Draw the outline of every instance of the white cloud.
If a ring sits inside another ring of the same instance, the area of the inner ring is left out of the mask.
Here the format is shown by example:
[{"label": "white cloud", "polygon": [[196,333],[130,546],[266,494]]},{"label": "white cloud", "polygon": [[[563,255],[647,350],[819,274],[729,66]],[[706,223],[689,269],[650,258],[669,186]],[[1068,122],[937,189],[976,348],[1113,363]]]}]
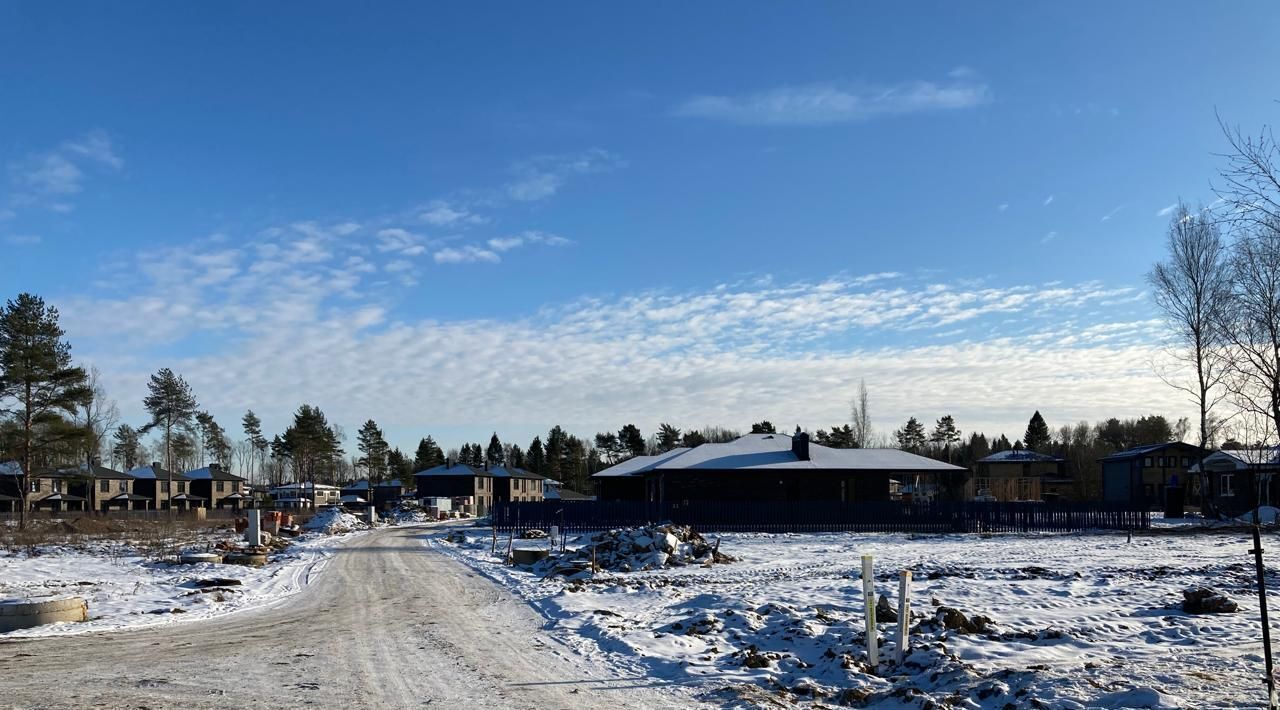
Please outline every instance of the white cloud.
[{"label": "white cloud", "polygon": [[1162,217],[1167,216],[1173,212],[1178,207],[1178,203],[1175,202],[1157,211],[1156,215]]},{"label": "white cloud", "polygon": [[1106,222],[1108,221],[1123,209],[1123,205],[1121,205],[1116,207],[1101,217],[1101,222]]},{"label": "white cloud", "polygon": [[739,96],[707,95],[694,97],[675,107],[673,113],[678,116],[712,119],[747,125],[822,125],[866,120],[878,117],[924,112],[973,108],[990,100],[990,88],[970,71],[963,70],[957,75],[954,71],[945,82],[913,81],[892,85],[848,84],[831,83],[788,86]]},{"label": "white cloud", "polygon": [[1042,202],[1043,206],[1048,206],[1054,202],[1055,197],[1052,193]]},{"label": "white cloud", "polygon": [[1041,244],[1047,244],[1053,241],[1057,238],[1058,234],[1056,231],[1050,231],[1041,238]]},{"label": "white cloud", "polygon": [[412,262],[405,260],[394,260],[384,265],[384,270],[390,273],[394,273],[411,270],[413,266]]},{"label": "white cloud", "polygon": [[541,200],[554,195],[572,176],[611,171],[625,166],[625,162],[605,150],[595,149],[580,154],[541,156],[518,163],[511,168],[516,178],[505,186],[506,195],[514,200],[523,202]]},{"label": "white cloud", "polygon": [[442,200],[437,200],[428,204],[426,208],[418,215],[421,221],[436,227],[452,227],[487,223],[487,219],[474,213],[468,209]]},{"label": "white cloud", "polygon": [[82,191],[87,177],[86,169],[95,168],[119,171],[125,163],[116,153],[109,137],[103,131],[93,131],[77,139],[65,141],[52,150],[30,154],[22,159],[8,164],[8,177],[11,188],[6,207],[2,210],[8,218],[16,215],[15,208],[35,206],[66,213],[75,207],[68,199]]},{"label": "white cloud", "polygon": [[500,261],[498,254],[492,251],[469,245],[461,247],[449,247],[436,251],[433,256],[436,263],[445,264],[468,263],[477,262],[496,263]]},{"label": "white cloud", "polygon": [[506,252],[520,247],[524,245],[540,245],[556,247],[571,245],[572,241],[559,235],[533,230],[529,230],[513,236],[489,239],[487,243],[491,250],[498,252]]},{"label": "white cloud", "polygon": [[26,234],[20,235],[10,235],[5,237],[4,240],[8,244],[16,246],[28,246],[40,244],[43,238],[38,235]]},{"label": "white cloud", "polygon": [[997,206],[997,211],[1004,212],[1008,210],[1010,205],[1007,203],[1003,203]]}]

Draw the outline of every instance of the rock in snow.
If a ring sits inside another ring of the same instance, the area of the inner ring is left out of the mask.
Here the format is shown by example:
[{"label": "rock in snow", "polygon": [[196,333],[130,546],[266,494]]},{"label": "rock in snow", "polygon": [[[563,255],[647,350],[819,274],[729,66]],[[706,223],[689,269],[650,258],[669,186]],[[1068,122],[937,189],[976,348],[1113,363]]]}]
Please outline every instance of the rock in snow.
[{"label": "rock in snow", "polygon": [[1182,605],[1183,611],[1189,614],[1212,614],[1233,613],[1238,610],[1238,605],[1223,593],[1217,590],[1207,587],[1194,587],[1183,591],[1184,599]]}]

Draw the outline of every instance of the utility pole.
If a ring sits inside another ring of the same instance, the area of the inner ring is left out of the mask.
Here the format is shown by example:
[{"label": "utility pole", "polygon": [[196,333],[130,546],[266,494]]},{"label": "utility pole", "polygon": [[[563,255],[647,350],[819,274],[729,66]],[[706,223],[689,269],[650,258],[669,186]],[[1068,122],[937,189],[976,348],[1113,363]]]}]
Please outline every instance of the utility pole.
[{"label": "utility pole", "polygon": [[1259,513],[1256,505],[1253,512],[1253,521],[1252,530],[1254,549],[1250,551],[1255,557],[1263,641],[1266,678],[1268,694],[1268,710],[1277,710],[1277,701],[1270,633],[1265,578],[1265,569],[1262,557],[1263,551],[1261,542]]}]

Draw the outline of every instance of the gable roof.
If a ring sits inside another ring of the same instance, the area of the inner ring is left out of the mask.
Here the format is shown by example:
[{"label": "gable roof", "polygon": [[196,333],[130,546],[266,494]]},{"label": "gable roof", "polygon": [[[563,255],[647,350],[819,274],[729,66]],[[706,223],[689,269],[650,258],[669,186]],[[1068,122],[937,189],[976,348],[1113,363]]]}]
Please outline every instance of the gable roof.
[{"label": "gable roof", "polygon": [[1174,447],[1198,452],[1200,450],[1198,446],[1179,441],[1142,445],[1108,455],[1098,460],[1102,462],[1127,460],[1146,456],[1167,448]]},{"label": "gable roof", "polygon": [[[170,473],[162,467],[151,465],[133,468],[127,472],[130,477],[142,480],[168,480]],[[172,478],[175,480],[192,480],[183,473],[176,472],[172,472]]]},{"label": "gable roof", "polygon": [[1018,463],[1041,462],[1064,462],[1062,458],[1039,453],[1034,451],[1024,449],[1022,450],[1008,450],[997,452],[978,460],[978,463]]},{"label": "gable roof", "polygon": [[[1204,458],[1204,463],[1210,471],[1219,470],[1218,466],[1231,465],[1238,470],[1250,468],[1264,468],[1280,466],[1280,446],[1270,448],[1232,449],[1213,452]],[[1198,462],[1189,469],[1193,472],[1200,472],[1200,467]]]},{"label": "gable roof", "polygon": [[188,471],[183,474],[188,478],[194,480],[246,481],[245,478],[232,474],[220,466],[213,465]]},{"label": "gable roof", "polygon": [[492,473],[480,468],[476,468],[466,464],[456,463],[451,465],[447,464],[442,464],[432,468],[414,473],[414,478],[428,476],[488,476],[492,477]]},{"label": "gable roof", "polygon": [[508,467],[496,466],[488,469],[489,474],[496,478],[513,478],[543,480],[543,477],[523,469],[514,467]]}]

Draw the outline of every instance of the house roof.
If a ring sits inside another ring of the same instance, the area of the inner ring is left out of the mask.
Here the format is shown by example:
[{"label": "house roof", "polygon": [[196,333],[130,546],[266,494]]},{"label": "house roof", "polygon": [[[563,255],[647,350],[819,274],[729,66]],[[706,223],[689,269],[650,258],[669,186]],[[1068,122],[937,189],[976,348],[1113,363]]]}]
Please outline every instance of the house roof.
[{"label": "house roof", "polygon": [[85,476],[97,479],[122,480],[130,480],[134,478],[130,474],[119,471],[98,465],[91,466],[86,463],[82,463],[77,466],[63,467],[58,467],[58,472],[64,475],[75,476]]},{"label": "house roof", "polygon": [[1164,449],[1172,447],[1193,451],[1199,451],[1198,446],[1179,441],[1143,445],[1120,451],[1098,459],[1103,462],[1127,460],[1146,456]]},{"label": "house roof", "polygon": [[[1225,465],[1229,465],[1236,469],[1259,468],[1280,466],[1280,447],[1273,448],[1261,448],[1221,450],[1210,454],[1204,458],[1204,464],[1212,471]],[[1198,463],[1189,468],[1191,472],[1200,472],[1200,467]]]},{"label": "house roof", "polygon": [[488,469],[489,474],[496,478],[515,478],[526,479],[543,480],[543,476],[528,471],[523,469],[512,467],[503,467],[499,466]]},{"label": "house roof", "polygon": [[731,442],[702,445],[668,458],[651,466],[642,465],[641,470],[672,471],[695,469],[732,470],[751,470],[766,469],[894,471],[909,472],[932,471],[960,471],[964,468],[896,449],[835,449],[809,442],[809,458],[801,461],[792,450],[792,437],[785,434],[747,434]]},{"label": "house roof", "polygon": [[149,497],[135,494],[126,494],[122,493],[112,497],[108,500],[148,501],[152,500]]},{"label": "house roof", "polygon": [[681,447],[660,454],[649,456],[636,456],[594,474],[592,478],[601,477],[630,476],[652,470],[660,464],[689,452],[693,449]]},{"label": "house roof", "polygon": [[21,467],[18,461],[2,461],[0,464],[0,475],[18,476],[21,475]]},{"label": "house roof", "polygon": [[442,464],[432,468],[414,473],[414,477],[437,476],[488,476],[492,477],[492,473],[483,469],[470,466],[466,464],[456,463],[451,465],[447,464]]},{"label": "house roof", "polygon": [[208,466],[185,472],[184,475],[193,480],[245,481],[245,478],[232,474],[228,471],[220,466]]},{"label": "house roof", "polygon": [[570,489],[559,489],[556,492],[558,498],[571,501],[578,500],[592,500],[594,496],[589,496]]},{"label": "house roof", "polygon": [[35,502],[39,503],[49,501],[85,502],[87,498],[66,494],[58,493],[43,498]]},{"label": "house roof", "polygon": [[189,501],[203,501],[207,499],[205,498],[185,493],[183,493],[172,497],[172,500]]},{"label": "house roof", "polygon": [[341,503],[367,503],[367,500],[357,495],[342,495],[340,499]]},{"label": "house roof", "polygon": [[997,452],[978,460],[978,463],[1017,463],[1040,462],[1064,462],[1062,458],[1043,454],[1033,451],[1024,449],[1022,450],[1008,450]]},{"label": "house roof", "polygon": [[[170,472],[162,467],[151,465],[131,469],[127,473],[130,477],[141,480],[167,480],[170,476]],[[176,472],[172,472],[172,478],[175,480],[192,480],[183,473]]]},{"label": "house roof", "polygon": [[293,483],[285,484],[269,489],[273,495],[278,492],[289,493],[303,491],[325,491],[330,490],[337,491],[341,490],[336,486],[314,483],[298,483]]}]

